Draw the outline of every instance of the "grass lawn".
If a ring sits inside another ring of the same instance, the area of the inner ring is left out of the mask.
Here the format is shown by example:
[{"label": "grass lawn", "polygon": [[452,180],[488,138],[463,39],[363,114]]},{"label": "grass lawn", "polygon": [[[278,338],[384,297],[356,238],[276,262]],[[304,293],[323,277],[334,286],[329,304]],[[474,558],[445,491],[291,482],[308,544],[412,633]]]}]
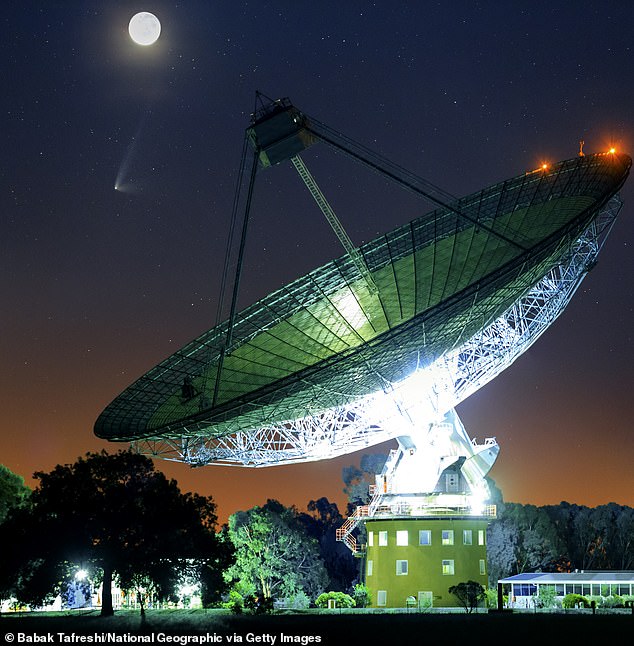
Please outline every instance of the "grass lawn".
[{"label": "grass lawn", "polygon": [[[423,614],[310,612],[298,614],[248,615],[237,616],[221,610],[148,610],[144,621],[137,611],[119,611],[112,617],[100,618],[98,611],[79,613],[36,613],[20,615],[7,614],[0,617],[0,640],[6,643],[35,643],[34,635],[51,643],[80,643],[81,638],[73,639],[73,635],[84,635],[84,643],[138,642],[144,634],[153,643],[185,644],[188,636],[206,636],[206,643],[279,644],[284,643],[358,644],[429,643],[432,638],[439,644],[495,644],[526,643],[530,640],[541,639],[541,643],[553,643],[553,639],[580,639],[584,642],[592,636],[600,638],[603,644],[606,639],[624,637],[634,632],[634,616],[627,614],[555,614],[499,613],[467,615],[463,613],[435,613]],[[189,643],[199,643],[199,639],[192,639]]]}]

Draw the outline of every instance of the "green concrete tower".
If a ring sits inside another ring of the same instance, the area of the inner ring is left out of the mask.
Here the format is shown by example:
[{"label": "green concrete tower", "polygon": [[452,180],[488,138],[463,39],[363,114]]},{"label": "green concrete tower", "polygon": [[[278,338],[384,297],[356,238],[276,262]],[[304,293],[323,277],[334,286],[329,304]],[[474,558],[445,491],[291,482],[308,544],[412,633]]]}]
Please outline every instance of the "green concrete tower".
[{"label": "green concrete tower", "polygon": [[[449,411],[438,421],[397,437],[398,449],[391,451],[381,472],[370,487],[370,504],[357,507],[354,513],[337,532],[337,539],[346,543],[356,556],[364,558],[365,582],[370,591],[372,607],[454,607],[460,604],[448,588],[472,580],[487,588],[486,528],[496,514],[496,505],[490,504],[490,493],[485,477],[498,455],[499,448],[494,438],[488,438],[482,445],[470,440],[455,411]],[[364,524],[366,532],[362,543],[354,536],[355,528]]]},{"label": "green concrete tower", "polygon": [[365,557],[365,582],[371,592],[372,607],[449,607],[458,605],[456,598],[447,591],[451,586],[470,580],[478,582],[487,588],[486,529],[489,520],[485,516],[449,515],[424,517],[382,516],[366,521],[367,538],[368,542]]}]

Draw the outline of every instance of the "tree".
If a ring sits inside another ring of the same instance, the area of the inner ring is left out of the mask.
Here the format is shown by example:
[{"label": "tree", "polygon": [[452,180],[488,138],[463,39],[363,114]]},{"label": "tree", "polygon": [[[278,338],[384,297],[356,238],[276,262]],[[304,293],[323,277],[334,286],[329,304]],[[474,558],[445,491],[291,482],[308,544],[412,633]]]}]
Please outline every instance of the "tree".
[{"label": "tree", "polygon": [[538,596],[536,600],[537,607],[546,608],[551,608],[555,606],[555,600],[557,596],[556,589],[555,585],[543,585],[543,584],[539,586],[539,591]]},{"label": "tree", "polygon": [[496,588],[498,580],[515,574],[515,566],[516,562],[515,551],[516,546],[519,540],[519,530],[515,524],[509,520],[507,521],[500,518],[490,524],[487,531],[487,556],[489,580],[489,585]]},{"label": "tree", "polygon": [[247,511],[236,512],[229,519],[229,537],[235,548],[235,564],[228,569],[226,576],[228,580],[239,581],[243,589],[253,589],[257,595],[267,600],[294,595],[301,590],[313,598],[323,591],[328,579],[316,540],[308,535],[293,508],[287,508],[277,501],[271,499],[262,507],[255,507]]},{"label": "tree", "polygon": [[488,503],[496,505],[498,516],[504,512],[505,505],[501,489],[497,485],[494,479],[487,475],[485,479],[489,492],[489,496]]},{"label": "tree", "polygon": [[4,521],[8,513],[12,508],[20,506],[26,502],[31,491],[24,483],[24,479],[20,476],[14,473],[4,465],[0,464],[0,524]]},{"label": "tree", "polygon": [[69,568],[88,565],[99,569],[103,585],[102,615],[113,615],[111,588],[113,577],[126,589],[139,588],[143,582],[154,585],[158,595],[164,597],[171,593],[179,576],[207,566],[214,567],[226,562],[226,548],[216,536],[215,504],[211,498],[181,493],[176,483],[155,470],[153,462],[148,458],[130,451],[121,451],[116,454],[90,453],[71,465],[57,466],[49,473],[34,473],[39,484],[32,494],[30,507],[14,509],[0,529],[0,540],[14,556],[9,574],[22,600],[32,604],[42,603],[47,597],[59,591],[60,583],[68,574]]},{"label": "tree", "polygon": [[627,570],[634,568],[634,508],[623,507],[616,520],[616,535],[614,541],[612,561],[614,568]]},{"label": "tree", "polygon": [[350,514],[359,505],[364,505],[368,503],[370,498],[369,493],[369,485],[375,484],[375,476],[381,473],[388,457],[386,454],[364,454],[360,460],[360,469],[353,465],[342,468],[342,478],[345,484],[344,491],[348,498],[348,510]]},{"label": "tree", "polygon": [[450,587],[448,590],[449,593],[454,595],[468,614],[472,612],[485,597],[485,589],[480,583],[470,580]]},{"label": "tree", "polygon": [[[17,508],[27,505],[31,490],[25,485],[22,477],[14,473],[4,465],[0,465],[0,526],[3,523],[11,510]],[[13,559],[3,558],[0,558],[0,605],[3,600],[8,599],[15,596],[15,582],[9,575],[9,564]]]},{"label": "tree", "polygon": [[531,505],[525,505],[514,503],[505,503],[503,511],[488,529],[487,550],[489,565],[489,582],[494,587],[498,579],[528,571],[544,570],[548,571],[557,570],[556,564],[560,562],[562,554],[566,553],[566,547],[560,538],[555,524],[545,509]]},{"label": "tree", "polygon": [[355,606],[359,608],[363,608],[371,606],[371,594],[369,588],[364,584],[356,584],[354,587],[352,596],[355,602]]},{"label": "tree", "polygon": [[336,504],[330,502],[327,498],[323,497],[316,500],[311,500],[307,506],[308,513],[300,513],[297,517],[299,521],[305,528],[307,534],[318,542],[321,555],[329,577],[329,581],[326,587],[330,590],[344,592],[350,589],[355,578],[358,574],[358,566],[350,550],[341,542],[336,540],[336,531],[344,522]]}]

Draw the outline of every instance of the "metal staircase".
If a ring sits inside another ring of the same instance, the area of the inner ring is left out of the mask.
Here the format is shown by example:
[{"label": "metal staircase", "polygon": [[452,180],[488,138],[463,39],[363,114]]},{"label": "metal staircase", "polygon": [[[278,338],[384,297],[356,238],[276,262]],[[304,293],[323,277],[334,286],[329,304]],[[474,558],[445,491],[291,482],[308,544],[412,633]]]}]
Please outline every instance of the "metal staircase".
[{"label": "metal staircase", "polygon": [[362,556],[365,551],[365,546],[358,543],[356,539],[352,534],[362,520],[372,517],[380,506],[383,499],[386,494],[390,493],[391,487],[391,478],[394,472],[402,454],[402,449],[391,450],[380,475],[376,477],[376,483],[369,488],[371,499],[368,505],[357,506],[353,514],[347,518],[341,527],[336,530],[336,540],[344,543],[352,552],[356,556]]}]

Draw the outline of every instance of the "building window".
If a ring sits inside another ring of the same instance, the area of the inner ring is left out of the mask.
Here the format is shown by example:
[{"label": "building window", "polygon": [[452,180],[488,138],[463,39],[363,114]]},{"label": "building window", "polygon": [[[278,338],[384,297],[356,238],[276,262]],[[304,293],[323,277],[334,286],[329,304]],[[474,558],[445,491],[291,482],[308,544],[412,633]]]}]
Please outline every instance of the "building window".
[{"label": "building window", "polygon": [[472,530],[463,530],[463,544],[466,545],[472,545]]},{"label": "building window", "polygon": [[431,545],[431,530],[419,530],[419,545]]},{"label": "building window", "polygon": [[387,591],[385,590],[378,590],[377,593],[377,606],[386,606],[387,600]]},{"label": "building window", "polygon": [[442,545],[453,545],[454,543],[454,531],[452,530],[442,530]]},{"label": "building window", "polygon": [[367,576],[372,576],[373,572],[373,560],[368,560],[367,563]]},{"label": "building window", "polygon": [[375,546],[374,545],[374,533],[373,531],[369,531],[368,536],[368,545],[371,547]]},{"label": "building window", "polygon": [[388,544],[388,532],[386,531],[379,531],[379,546],[387,546]]},{"label": "building window", "polygon": [[408,561],[406,560],[397,560],[396,563],[396,575],[407,575],[408,573]]},{"label": "building window", "polygon": [[483,530],[478,530],[478,545],[482,546],[485,545],[485,531]]},{"label": "building window", "polygon": [[445,575],[454,575],[454,560],[443,560],[442,563],[442,574]]},{"label": "building window", "polygon": [[528,597],[533,596],[537,594],[537,586],[534,584],[513,584],[513,595],[516,596]]},{"label": "building window", "polygon": [[480,559],[479,562],[479,567],[480,575],[485,575],[486,573],[486,564],[485,559]]},{"label": "building window", "polygon": [[396,542],[397,546],[408,546],[408,530],[397,530],[396,535]]}]

